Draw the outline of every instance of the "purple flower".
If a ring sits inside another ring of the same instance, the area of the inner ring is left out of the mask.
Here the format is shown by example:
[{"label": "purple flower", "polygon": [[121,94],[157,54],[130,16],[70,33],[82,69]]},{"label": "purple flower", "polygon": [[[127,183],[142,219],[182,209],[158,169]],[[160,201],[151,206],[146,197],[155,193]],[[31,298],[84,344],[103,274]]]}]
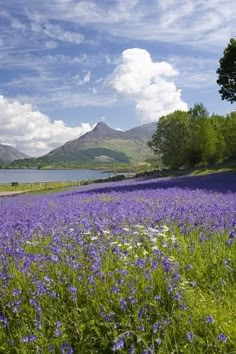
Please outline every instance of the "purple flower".
[{"label": "purple flower", "polygon": [[191,264],[187,264],[185,267],[186,271],[188,271],[192,269],[192,265]]},{"label": "purple flower", "polygon": [[38,304],[34,299],[30,299],[29,301],[30,305],[34,307],[37,312],[40,312],[41,310],[41,308]]},{"label": "purple flower", "polygon": [[36,336],[35,335],[32,335],[28,336],[24,336],[21,338],[21,342],[24,343],[30,343],[35,341],[36,340]]},{"label": "purple flower", "polygon": [[166,258],[165,257],[162,261],[162,267],[163,271],[168,273],[169,272],[173,271],[174,266],[173,262]]},{"label": "purple flower", "polygon": [[144,260],[139,258],[135,261],[135,265],[139,268],[143,268],[144,266]]},{"label": "purple flower", "polygon": [[136,303],[136,300],[134,296],[129,296],[128,299],[129,303],[132,305]]},{"label": "purple flower", "polygon": [[193,333],[189,331],[189,332],[186,333],[185,338],[187,342],[192,342],[194,338],[194,334]]},{"label": "purple flower", "polygon": [[185,304],[181,303],[178,305],[178,308],[181,310],[186,310],[187,308]]},{"label": "purple flower", "polygon": [[48,352],[50,353],[54,353],[54,346],[51,344],[49,344],[48,347]]},{"label": "purple flower", "polygon": [[177,300],[176,301],[180,300],[181,297],[179,293],[178,292],[173,295],[173,300]]},{"label": "purple flower", "polygon": [[139,326],[138,325],[137,330],[143,332],[144,330],[144,326]]},{"label": "purple flower", "polygon": [[214,323],[214,319],[213,319],[212,315],[207,315],[209,316],[205,316],[203,320],[204,320],[205,323],[210,324]]},{"label": "purple flower", "polygon": [[71,299],[72,301],[76,301],[77,297],[76,294],[77,290],[74,286],[70,286],[66,289],[71,293]]},{"label": "purple flower", "polygon": [[159,297],[161,296],[155,295],[153,299],[156,301],[160,301],[161,298]]},{"label": "purple flower", "polygon": [[62,354],[73,354],[73,351],[72,346],[71,348],[65,340],[61,345],[60,347],[61,353]]},{"label": "purple flower", "polygon": [[11,294],[12,294],[13,297],[18,296],[22,295],[21,294],[21,290],[19,289],[13,289]]},{"label": "purple flower", "polygon": [[134,345],[130,345],[132,346],[128,349],[128,354],[135,354],[135,349]]},{"label": "purple flower", "polygon": [[160,324],[158,323],[156,323],[152,325],[152,332],[155,333],[159,330],[160,326]]},{"label": "purple flower", "polygon": [[112,347],[112,351],[118,351],[124,347],[124,341],[120,336],[118,339],[114,341],[114,343]]},{"label": "purple flower", "polygon": [[69,286],[68,289],[69,292],[73,294],[76,293],[77,289],[75,287],[71,286]]},{"label": "purple flower", "polygon": [[122,298],[119,300],[120,308],[123,312],[124,310],[125,312],[125,310],[127,306],[127,301],[123,298]]},{"label": "purple flower", "polygon": [[6,317],[4,315],[0,314],[0,323],[5,327],[6,327],[8,322]]},{"label": "purple flower", "polygon": [[111,290],[113,292],[111,293],[118,294],[119,292],[119,288],[117,286],[113,286]]},{"label": "purple flower", "polygon": [[218,334],[217,339],[220,343],[221,342],[226,343],[227,339],[227,338],[223,333],[219,333],[221,334]]}]

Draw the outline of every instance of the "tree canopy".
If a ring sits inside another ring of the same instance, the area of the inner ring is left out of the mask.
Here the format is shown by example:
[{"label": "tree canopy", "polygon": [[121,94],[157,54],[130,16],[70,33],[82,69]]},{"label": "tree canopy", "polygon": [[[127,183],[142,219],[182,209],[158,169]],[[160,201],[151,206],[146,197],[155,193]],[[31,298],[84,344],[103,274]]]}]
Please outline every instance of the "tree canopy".
[{"label": "tree canopy", "polygon": [[220,88],[219,93],[220,93],[223,100],[227,100],[231,102],[232,104],[236,99],[236,39],[232,38],[229,43],[227,47],[225,48],[223,57],[219,60],[220,66],[217,70],[218,78],[217,83],[219,84]]},{"label": "tree canopy", "polygon": [[197,104],[188,111],[190,112],[176,111],[160,118],[157,124],[157,130],[149,142],[149,146],[156,154],[160,156],[164,165],[172,168],[187,167],[192,167],[198,165],[216,162],[220,162],[226,159],[236,157],[236,113],[234,112],[226,116],[226,117],[214,114],[210,116],[205,107],[201,104]]}]

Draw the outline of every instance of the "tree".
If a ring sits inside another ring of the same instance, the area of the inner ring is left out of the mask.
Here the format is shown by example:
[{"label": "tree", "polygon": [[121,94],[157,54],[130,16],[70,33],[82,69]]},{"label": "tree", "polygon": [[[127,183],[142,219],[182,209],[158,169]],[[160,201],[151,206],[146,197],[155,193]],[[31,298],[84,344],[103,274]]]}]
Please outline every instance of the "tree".
[{"label": "tree", "polygon": [[191,108],[189,112],[190,118],[190,135],[188,151],[188,165],[194,166],[200,163],[206,164],[208,162],[213,162],[216,157],[216,145],[217,139],[216,132],[213,127],[209,118],[209,114],[203,104],[195,104],[193,108]]},{"label": "tree", "polygon": [[226,158],[236,158],[236,112],[232,112],[226,117],[225,122],[225,124],[224,131],[223,131],[225,139],[226,145]]},{"label": "tree", "polygon": [[205,117],[205,118],[209,116],[209,114],[205,106],[201,103],[198,103],[194,105],[189,111],[189,113],[194,120],[195,120]]},{"label": "tree", "polygon": [[224,160],[226,151],[226,144],[224,130],[225,132],[226,119],[225,117],[220,115],[216,114],[213,113],[210,118],[211,125],[213,128],[215,132],[216,136],[216,144],[215,146],[216,148],[214,156],[214,161],[216,162],[220,162]]},{"label": "tree", "polygon": [[174,168],[179,168],[185,164],[188,144],[189,134],[189,117],[187,112],[180,111],[176,111],[168,115],[160,118],[157,125],[157,129],[151,140],[148,145],[152,148],[154,152],[161,155],[163,163],[167,166]]},{"label": "tree", "polygon": [[217,82],[221,88],[220,87],[219,93],[220,93],[223,100],[225,99],[231,102],[232,104],[236,99],[236,39],[232,38],[229,43],[227,47],[225,48],[223,57],[219,60],[220,66],[217,70],[217,74],[219,75]]}]

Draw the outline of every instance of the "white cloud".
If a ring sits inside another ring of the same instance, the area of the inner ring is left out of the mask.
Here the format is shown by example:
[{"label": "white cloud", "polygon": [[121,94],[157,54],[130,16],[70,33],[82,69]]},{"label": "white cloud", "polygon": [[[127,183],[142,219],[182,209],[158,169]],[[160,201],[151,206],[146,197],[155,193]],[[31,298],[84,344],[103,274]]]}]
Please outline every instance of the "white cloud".
[{"label": "white cloud", "polygon": [[76,84],[76,85],[81,86],[85,85],[85,84],[90,82],[91,76],[91,71],[87,71],[83,77],[82,77],[78,74],[77,74],[72,78],[73,80]]},{"label": "white cloud", "polygon": [[71,43],[78,44],[82,43],[84,39],[84,36],[79,33],[78,33],[67,31],[61,28],[60,26],[56,25],[46,24],[45,26],[44,24],[43,32],[48,36],[54,39],[62,41]]},{"label": "white cloud", "polygon": [[41,14],[41,19],[46,19],[49,21],[65,21],[68,23],[87,25],[88,24],[99,30],[104,31],[113,35],[136,40],[158,41],[162,42],[187,44],[194,47],[199,46],[206,48],[222,48],[227,42],[229,38],[235,35],[236,7],[232,5],[232,0],[210,0],[206,1],[200,0],[150,0],[146,1],[140,0],[115,0],[111,1],[89,0],[69,0],[65,1],[59,0],[52,0],[49,2],[40,2],[36,7],[35,2],[28,6],[33,13],[38,9],[38,14]]},{"label": "white cloud", "polygon": [[136,111],[142,122],[157,121],[160,116],[170,113],[178,109],[186,111],[188,108],[186,103],[181,98],[181,91],[177,89],[174,82],[167,80],[178,74],[177,72],[168,62],[153,62],[150,55],[146,50],[137,48],[125,50],[122,54],[121,62],[115,69],[112,74],[108,77],[107,82],[117,93],[136,102]]},{"label": "white cloud", "polygon": [[66,30],[60,26],[59,25],[55,25],[48,23],[41,24],[42,19],[40,17],[40,19],[36,17],[31,23],[31,27],[32,31],[38,33],[42,33],[47,36],[53,39],[58,41],[67,42],[75,44],[80,44],[84,41],[84,36],[81,34],[77,32],[73,32]]},{"label": "white cloud", "polygon": [[29,104],[22,104],[18,101],[13,101],[3,96],[0,96],[0,109],[1,113],[0,118],[0,141],[6,144],[13,145],[21,151],[31,156],[40,156],[61,145],[67,141],[77,138],[93,128],[87,123],[81,123],[81,125],[76,127],[69,127],[61,120],[55,120],[51,122],[49,117],[35,109]]},{"label": "white cloud", "polygon": [[198,56],[193,57],[189,56],[172,56],[167,59],[170,64],[179,69],[178,70],[182,74],[178,76],[175,83],[183,88],[192,89],[201,89],[201,91],[206,88],[213,87],[216,85],[217,76],[216,69],[219,64],[218,58],[209,58]]},{"label": "white cloud", "polygon": [[66,109],[65,108],[71,109],[69,108],[94,107],[110,107],[116,105],[116,98],[110,95],[94,93],[77,93],[73,87],[63,88],[53,88],[48,90],[47,94],[37,95],[32,96],[22,95],[17,96],[17,99],[21,102],[29,102],[34,105],[38,105],[46,107],[50,110],[54,107]]}]

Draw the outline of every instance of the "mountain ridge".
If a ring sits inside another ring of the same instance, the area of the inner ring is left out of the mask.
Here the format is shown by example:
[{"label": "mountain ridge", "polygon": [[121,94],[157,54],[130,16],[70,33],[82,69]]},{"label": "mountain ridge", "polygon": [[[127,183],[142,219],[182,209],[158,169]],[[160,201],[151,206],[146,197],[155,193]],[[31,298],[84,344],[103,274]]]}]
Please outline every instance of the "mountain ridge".
[{"label": "mountain ridge", "polygon": [[142,161],[152,156],[152,152],[147,145],[147,142],[155,132],[156,128],[156,123],[149,123],[123,131],[117,130],[110,127],[105,122],[98,122],[94,128],[80,137],[69,141],[40,158],[41,160],[54,161],[87,162],[94,162],[98,161],[109,162],[126,162],[124,163]]},{"label": "mountain ridge", "polygon": [[27,158],[28,156],[23,153],[17,149],[11,146],[3,144],[0,144],[0,162],[13,162],[13,161]]}]

